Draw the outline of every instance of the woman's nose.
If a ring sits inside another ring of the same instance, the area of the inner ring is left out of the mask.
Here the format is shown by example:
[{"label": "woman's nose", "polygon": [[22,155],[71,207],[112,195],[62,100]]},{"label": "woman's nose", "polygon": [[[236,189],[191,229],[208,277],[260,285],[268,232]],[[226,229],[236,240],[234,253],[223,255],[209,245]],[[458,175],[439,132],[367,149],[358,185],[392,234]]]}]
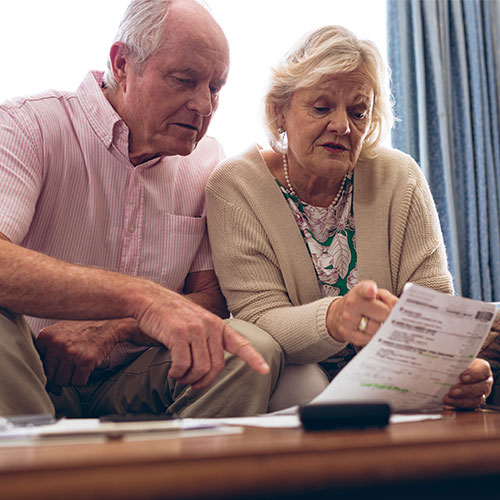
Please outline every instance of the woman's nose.
[{"label": "woman's nose", "polygon": [[332,112],[330,116],[330,120],[327,126],[328,131],[333,132],[339,135],[346,135],[350,133],[350,128],[348,116],[347,111],[342,109],[337,109]]}]

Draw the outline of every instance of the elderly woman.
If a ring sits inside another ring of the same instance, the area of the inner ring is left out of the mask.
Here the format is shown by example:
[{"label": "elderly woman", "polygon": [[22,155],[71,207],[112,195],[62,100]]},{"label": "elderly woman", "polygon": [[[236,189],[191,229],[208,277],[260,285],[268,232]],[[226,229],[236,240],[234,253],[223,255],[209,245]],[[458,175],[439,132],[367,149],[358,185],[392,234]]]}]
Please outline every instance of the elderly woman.
[{"label": "elderly woman", "polygon": [[[319,363],[331,379],[377,331],[408,281],[451,294],[453,289],[437,214],[428,186],[418,166],[408,155],[380,145],[392,125],[393,118],[387,70],[378,50],[371,42],[361,40],[343,27],[329,26],[315,31],[300,42],[274,70],[271,84],[265,99],[267,124],[272,150],[262,150],[258,145],[222,163],[213,174],[207,187],[207,215],[216,272],[229,307],[235,317],[256,324],[271,334],[282,347],[288,364]],[[445,397],[444,404],[466,408],[477,407],[490,392],[492,383],[489,363],[477,359]]]}]

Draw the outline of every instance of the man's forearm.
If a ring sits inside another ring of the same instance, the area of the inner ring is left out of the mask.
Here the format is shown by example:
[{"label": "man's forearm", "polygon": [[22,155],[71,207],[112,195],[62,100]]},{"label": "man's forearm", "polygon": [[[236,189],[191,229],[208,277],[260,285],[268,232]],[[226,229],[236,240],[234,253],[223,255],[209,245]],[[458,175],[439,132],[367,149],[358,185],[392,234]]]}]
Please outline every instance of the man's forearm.
[{"label": "man's forearm", "polygon": [[188,299],[213,313],[222,318],[229,318],[229,313],[224,298],[221,293],[201,292],[194,292],[196,293],[185,294],[184,296]]},{"label": "man's forearm", "polygon": [[[244,339],[219,318],[202,307],[176,293],[150,281],[109,271],[70,264],[21,247],[4,239],[0,239],[0,306],[14,313],[57,319],[92,320],[131,318],[136,320],[141,331],[169,349],[172,354],[172,365],[167,375],[185,384],[192,384],[198,390],[210,385],[223,368],[224,350],[240,357],[259,373],[267,373],[270,369],[260,354]],[[202,293],[196,290],[187,292]]]},{"label": "man's forearm", "polygon": [[193,302],[222,318],[227,318],[229,315],[225,299],[220,289],[217,278],[213,270],[208,270],[188,274],[185,283],[183,291],[184,296]]},{"label": "man's forearm", "polygon": [[[95,320],[123,318],[115,322],[117,334],[121,342],[127,340],[142,345],[146,339],[133,316],[137,298],[131,308],[134,291],[144,291],[151,287],[159,286],[145,280],[102,269],[75,265],[26,249],[8,241],[5,237],[0,237],[0,306],[14,313],[56,319]],[[226,305],[217,283],[206,279],[205,273],[195,273],[186,280],[185,297],[195,303],[221,317],[228,317]],[[168,293],[176,293],[163,289]]]},{"label": "man's forearm", "polygon": [[2,238],[0,242],[0,306],[14,313],[57,319],[103,319],[133,317],[136,312],[137,300],[141,295],[140,291],[155,287],[153,283],[110,271],[70,264],[21,247]]}]

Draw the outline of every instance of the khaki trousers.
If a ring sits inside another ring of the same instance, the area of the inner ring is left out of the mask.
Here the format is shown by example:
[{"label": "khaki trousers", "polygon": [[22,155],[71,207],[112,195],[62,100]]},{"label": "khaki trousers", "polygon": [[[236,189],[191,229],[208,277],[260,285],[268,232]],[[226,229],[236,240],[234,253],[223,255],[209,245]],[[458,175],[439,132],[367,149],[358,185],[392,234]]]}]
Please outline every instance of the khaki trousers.
[{"label": "khaki trousers", "polygon": [[156,347],[148,349],[127,366],[112,374],[93,381],[82,387],[71,386],[64,388],[61,395],[48,394],[45,388],[46,382],[42,364],[34,345],[32,332],[24,318],[0,309],[0,416],[40,413],[46,413],[69,417],[98,417],[103,415],[134,413],[175,414],[181,417],[220,417],[256,415],[267,411],[269,400],[284,365],[284,355],[279,345],[264,331],[252,324],[239,320],[228,320],[229,324],[242,335],[263,355],[270,367],[270,373],[266,375],[257,374],[238,358],[226,353],[226,366],[212,385],[198,392],[167,377],[171,362],[168,349]]}]

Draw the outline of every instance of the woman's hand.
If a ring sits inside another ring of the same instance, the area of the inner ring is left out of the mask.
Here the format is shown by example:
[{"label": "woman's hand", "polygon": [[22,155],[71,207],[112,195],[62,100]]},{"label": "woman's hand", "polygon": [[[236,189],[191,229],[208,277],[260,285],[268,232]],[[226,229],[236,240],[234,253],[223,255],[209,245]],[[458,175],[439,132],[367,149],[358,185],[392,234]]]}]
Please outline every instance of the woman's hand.
[{"label": "woman's hand", "polygon": [[329,307],[327,314],[327,327],[331,336],[339,342],[347,342],[357,345],[365,345],[375,334],[398,300],[395,296],[385,289],[378,289],[376,283],[372,281],[362,281],[341,298],[333,301]]},{"label": "woman's hand", "polygon": [[467,409],[474,409],[485,403],[485,401],[491,392],[493,383],[492,371],[488,362],[482,359],[476,358],[472,363],[469,368],[460,375],[460,382],[451,387],[450,391],[443,397],[443,403],[454,408]]}]

